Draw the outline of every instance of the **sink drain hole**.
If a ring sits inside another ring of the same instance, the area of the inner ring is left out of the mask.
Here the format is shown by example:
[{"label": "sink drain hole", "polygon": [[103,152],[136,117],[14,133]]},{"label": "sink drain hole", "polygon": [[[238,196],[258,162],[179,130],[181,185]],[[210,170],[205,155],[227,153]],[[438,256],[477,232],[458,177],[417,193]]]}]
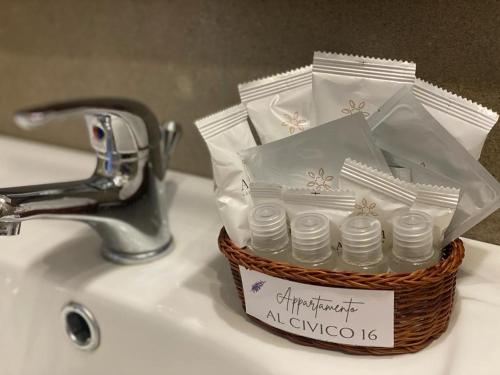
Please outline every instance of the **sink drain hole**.
[{"label": "sink drain hole", "polygon": [[66,333],[74,345],[83,350],[95,350],[99,344],[99,329],[96,320],[90,311],[82,305],[75,303],[70,303],[63,308],[62,316],[65,326]]},{"label": "sink drain hole", "polygon": [[89,325],[86,321],[82,316],[75,312],[71,312],[66,316],[66,320],[67,328],[69,332],[72,336],[78,345],[87,345],[91,338],[91,333]]}]

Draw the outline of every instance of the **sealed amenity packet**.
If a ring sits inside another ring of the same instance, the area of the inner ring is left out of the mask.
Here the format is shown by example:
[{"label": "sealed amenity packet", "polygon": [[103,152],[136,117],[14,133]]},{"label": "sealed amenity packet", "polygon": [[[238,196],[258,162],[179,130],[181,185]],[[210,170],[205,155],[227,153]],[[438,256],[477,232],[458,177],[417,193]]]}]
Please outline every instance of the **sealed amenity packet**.
[{"label": "sealed amenity packet", "polygon": [[338,185],[338,176],[344,160],[349,157],[358,159],[367,164],[390,173],[389,169],[381,152],[372,142],[368,125],[361,114],[356,114],[307,130],[296,135],[263,145],[244,150],[240,152],[244,165],[250,181],[277,183],[285,187],[308,188],[318,191],[330,191],[336,189]]},{"label": "sealed amenity packet", "polygon": [[256,130],[262,144],[268,143],[308,129],[310,125],[310,114],[312,95],[312,65],[238,85],[241,101],[246,107],[250,118]]},{"label": "sealed amenity packet", "polygon": [[404,181],[429,185],[446,186],[446,187],[459,188],[460,184],[456,181],[440,173],[436,172],[421,165],[408,160],[383,149],[381,149],[394,177],[396,177]]},{"label": "sealed amenity packet", "polygon": [[313,62],[313,117],[314,121],[313,125],[317,125],[359,112],[366,118],[376,111],[384,102],[390,98],[403,87],[411,87],[414,83],[416,66],[413,62],[399,61],[337,53],[315,52]]},{"label": "sealed amenity packet", "polygon": [[309,189],[296,189],[290,188],[283,191],[283,200],[290,222],[294,219],[296,215],[305,212],[315,212],[323,214],[329,218],[330,224],[330,234],[332,247],[337,251],[337,255],[341,251],[340,236],[340,226],[346,218],[353,214],[355,207],[355,196],[354,192],[347,190],[336,190],[319,192]]},{"label": "sealed amenity packet", "polygon": [[282,186],[278,184],[263,182],[257,182],[250,182],[249,187],[249,192],[252,199],[253,205],[270,202],[283,203],[282,192]]},{"label": "sealed amenity packet", "polygon": [[376,218],[381,222],[382,228],[382,234],[383,248],[385,252],[390,252],[392,245],[392,220],[398,213],[409,210],[416,197],[416,192],[413,184],[401,180],[394,177],[390,174],[383,172],[348,158],[345,161],[340,174],[340,188],[354,191],[356,198],[356,202],[354,215],[359,216],[371,216]]},{"label": "sealed amenity packet", "polygon": [[383,105],[369,120],[376,142],[381,148],[457,181],[461,190],[461,196],[454,216],[444,238],[444,246],[463,234],[500,207],[500,185],[478,161],[474,159],[460,143],[437,122],[414,96],[411,89],[404,88]]},{"label": "sealed amenity packet", "polygon": [[242,162],[238,155],[240,150],[255,146],[256,144],[247,121],[247,113],[245,107],[240,104],[196,121],[196,125],[207,145],[211,156],[215,186],[216,200],[222,222],[229,236],[237,246],[246,246],[249,239],[248,216],[249,203],[248,190],[248,183],[245,178]]},{"label": "sealed amenity packet", "polygon": [[416,98],[422,103],[424,107],[450,134],[454,136],[475,159],[479,159],[486,137],[498,120],[499,116],[497,113],[481,105],[464,98],[425,81],[417,78],[413,87],[413,92]]},{"label": "sealed amenity packet", "polygon": [[434,228],[433,233],[433,242],[435,249],[442,249],[443,245],[444,235],[454,215],[458,202],[460,194],[460,190],[455,188],[420,184],[415,184],[416,193],[416,197],[410,209],[425,212],[431,216],[433,220],[433,224]]}]

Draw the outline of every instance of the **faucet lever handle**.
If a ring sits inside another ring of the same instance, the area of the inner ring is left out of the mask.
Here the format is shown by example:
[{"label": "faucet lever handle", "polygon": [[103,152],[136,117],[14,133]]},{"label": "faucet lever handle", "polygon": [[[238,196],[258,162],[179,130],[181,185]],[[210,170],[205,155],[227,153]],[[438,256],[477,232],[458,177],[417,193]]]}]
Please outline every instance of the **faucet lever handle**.
[{"label": "faucet lever handle", "polygon": [[[45,106],[26,109],[16,112],[14,119],[19,126],[25,129],[31,129],[55,120],[58,120],[74,116],[85,116],[92,147],[99,154],[103,154],[109,158],[120,157],[148,149],[153,171],[158,178],[162,179],[166,168],[165,161],[165,150],[164,135],[157,119],[150,109],[141,103],[133,100],[117,98],[96,99],[80,100],[51,104]],[[178,130],[174,128],[174,133],[179,134]]]}]

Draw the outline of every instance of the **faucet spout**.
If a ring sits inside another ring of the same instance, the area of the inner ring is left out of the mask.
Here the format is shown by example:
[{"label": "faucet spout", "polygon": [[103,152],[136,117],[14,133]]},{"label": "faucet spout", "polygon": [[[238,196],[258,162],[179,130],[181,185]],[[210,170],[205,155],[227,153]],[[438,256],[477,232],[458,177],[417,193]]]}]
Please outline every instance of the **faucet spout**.
[{"label": "faucet spout", "polygon": [[103,191],[96,188],[90,179],[85,181],[67,182],[63,183],[5,188],[0,188],[0,235],[19,235],[21,222],[33,218],[39,218],[43,215],[58,215],[84,213],[89,214],[95,211],[98,205],[106,201],[112,202],[117,200],[117,189],[110,189],[104,195]]}]

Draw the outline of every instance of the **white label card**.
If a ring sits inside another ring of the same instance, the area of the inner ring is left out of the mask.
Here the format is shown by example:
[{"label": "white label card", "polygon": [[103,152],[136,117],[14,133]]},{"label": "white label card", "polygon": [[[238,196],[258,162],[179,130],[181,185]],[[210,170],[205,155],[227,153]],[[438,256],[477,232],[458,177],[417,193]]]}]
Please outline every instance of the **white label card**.
[{"label": "white label card", "polygon": [[336,343],[360,346],[394,347],[394,291],[378,290],[369,290],[325,287],[299,283],[278,278],[244,268],[240,266],[246,309],[247,313],[269,325],[284,331],[311,338]]}]

